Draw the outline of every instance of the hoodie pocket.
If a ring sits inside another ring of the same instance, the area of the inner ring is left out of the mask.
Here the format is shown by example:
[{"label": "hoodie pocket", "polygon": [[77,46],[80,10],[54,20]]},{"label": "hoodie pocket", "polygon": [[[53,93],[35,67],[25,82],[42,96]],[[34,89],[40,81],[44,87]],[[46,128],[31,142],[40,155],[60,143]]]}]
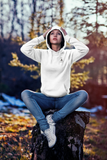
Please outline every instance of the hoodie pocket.
[{"label": "hoodie pocket", "polygon": [[64,96],[68,94],[69,94],[67,89],[66,85],[62,83],[63,84],[58,84],[56,85],[48,83],[48,84],[44,86],[43,85],[41,90],[43,94],[50,96],[59,97]]}]

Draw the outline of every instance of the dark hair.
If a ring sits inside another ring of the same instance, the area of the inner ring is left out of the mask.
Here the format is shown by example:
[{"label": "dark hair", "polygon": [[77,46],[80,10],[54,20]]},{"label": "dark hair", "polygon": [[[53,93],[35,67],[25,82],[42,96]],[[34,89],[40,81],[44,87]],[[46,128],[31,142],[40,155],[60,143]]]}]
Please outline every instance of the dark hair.
[{"label": "dark hair", "polygon": [[[47,43],[48,43],[51,49],[52,49],[50,41],[50,35],[51,31],[48,35],[47,39]],[[62,49],[64,46],[64,38],[61,32],[62,37],[61,46]]]}]

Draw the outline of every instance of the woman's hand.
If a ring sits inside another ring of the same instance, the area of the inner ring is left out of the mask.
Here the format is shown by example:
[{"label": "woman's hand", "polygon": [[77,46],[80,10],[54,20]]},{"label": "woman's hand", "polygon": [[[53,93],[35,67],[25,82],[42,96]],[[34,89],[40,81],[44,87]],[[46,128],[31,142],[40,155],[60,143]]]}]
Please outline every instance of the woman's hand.
[{"label": "woman's hand", "polygon": [[52,27],[50,28],[43,34],[44,38],[46,38],[47,33],[51,30]]},{"label": "woman's hand", "polygon": [[67,32],[65,31],[66,30],[61,27],[61,29],[65,36],[67,35]]}]

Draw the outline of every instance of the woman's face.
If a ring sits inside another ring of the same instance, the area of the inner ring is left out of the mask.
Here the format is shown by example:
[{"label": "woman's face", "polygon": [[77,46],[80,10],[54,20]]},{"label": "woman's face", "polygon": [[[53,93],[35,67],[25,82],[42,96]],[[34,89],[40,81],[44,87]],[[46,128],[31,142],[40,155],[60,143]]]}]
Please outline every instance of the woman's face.
[{"label": "woman's face", "polygon": [[56,43],[56,45],[61,44],[62,39],[62,35],[60,31],[56,29],[52,31],[51,30],[50,37],[50,43],[55,45]]}]

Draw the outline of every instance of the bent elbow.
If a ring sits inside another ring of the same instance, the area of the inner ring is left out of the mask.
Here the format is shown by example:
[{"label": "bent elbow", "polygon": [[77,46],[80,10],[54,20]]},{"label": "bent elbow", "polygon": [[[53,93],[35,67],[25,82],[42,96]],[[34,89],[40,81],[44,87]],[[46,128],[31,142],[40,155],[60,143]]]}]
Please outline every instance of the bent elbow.
[{"label": "bent elbow", "polygon": [[20,50],[23,54],[25,50],[24,48],[24,44],[20,49]]},{"label": "bent elbow", "polygon": [[89,51],[89,49],[86,45],[85,51],[86,55]]}]

